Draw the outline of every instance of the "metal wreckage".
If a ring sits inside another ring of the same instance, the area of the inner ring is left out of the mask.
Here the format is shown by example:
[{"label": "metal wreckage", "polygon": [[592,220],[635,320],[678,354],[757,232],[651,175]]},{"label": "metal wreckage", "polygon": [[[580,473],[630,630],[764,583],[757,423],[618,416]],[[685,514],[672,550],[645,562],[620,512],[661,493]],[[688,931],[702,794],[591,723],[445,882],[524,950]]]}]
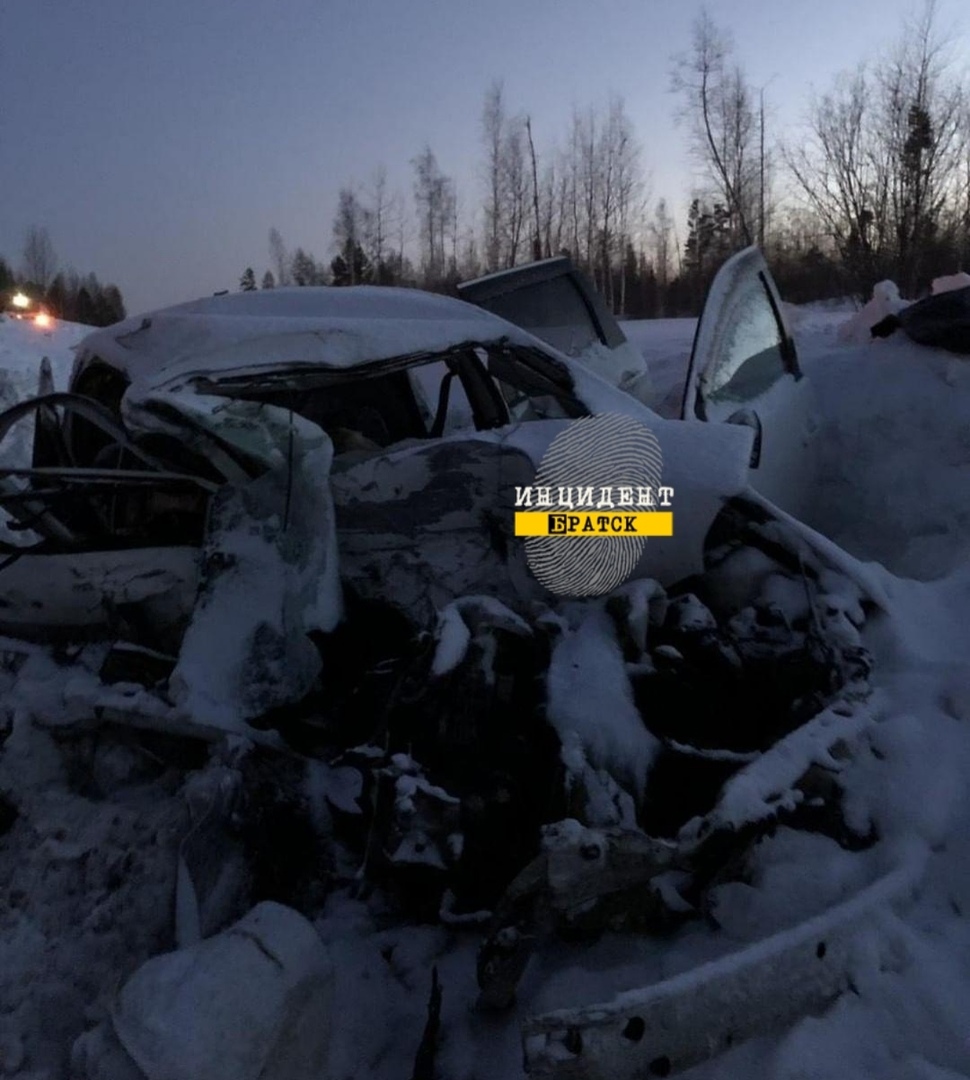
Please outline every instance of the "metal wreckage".
[{"label": "metal wreckage", "polygon": [[[789,444],[806,414],[803,381],[777,293],[758,251],[732,258],[715,283],[700,324],[679,414],[665,419],[644,406],[646,373],[588,284],[562,259],[472,283],[458,300],[393,288],[304,289],[217,296],[93,332],[79,347],[68,392],[55,392],[45,369],[39,396],[0,415],[0,439],[25,418],[34,420],[34,462],[2,471],[0,503],[8,516],[0,566],[0,625],[8,671],[38,648],[75,667],[58,709],[36,716],[81,763],[91,739],[141,739],[154,756],[212,771],[218,782],[185,784],[191,810],[180,850],[175,912],[179,942],[209,944],[255,902],[275,901],[309,914],[329,890],[381,891],[404,919],[440,921],[480,937],[478,1007],[507,1009],[531,956],[547,938],[631,931],[661,935],[705,914],[711,885],[744,877],[747,852],[780,824],[823,833],[850,850],[874,844],[842,814],[840,771],[872,720],[867,705],[870,660],[859,633],[881,602],[858,565],[798,520],[809,454]],[[601,1004],[527,1018],[522,1031],[525,1071],[532,1076],[619,1078],[670,1074],[827,1004],[847,987],[848,942],[871,905],[906,885],[905,875],[888,878],[808,924],[688,973]],[[545,449],[576,418],[605,413],[636,417],[652,431],[663,453],[663,481],[675,490],[675,538],[649,541],[631,579],[605,595],[569,600],[546,591],[531,573],[512,524],[516,488],[533,484]],[[329,804],[333,831],[321,836],[306,813],[306,783],[320,784]],[[440,993],[436,985],[414,1075],[431,1076]],[[121,1021],[111,1036],[152,1076]],[[211,763],[177,748],[212,745]]]}]

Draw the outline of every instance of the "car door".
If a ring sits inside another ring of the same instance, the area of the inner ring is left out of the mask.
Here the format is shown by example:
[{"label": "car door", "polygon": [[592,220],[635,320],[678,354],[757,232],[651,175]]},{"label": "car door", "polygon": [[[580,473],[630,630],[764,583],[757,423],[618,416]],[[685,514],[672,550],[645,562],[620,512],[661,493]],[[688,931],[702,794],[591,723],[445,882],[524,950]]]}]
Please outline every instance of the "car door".
[{"label": "car door", "polygon": [[638,351],[627,339],[605,300],[587,276],[564,255],[498,272],[457,285],[460,298],[485,309],[526,330],[568,356],[574,357],[602,377],[648,405],[653,401],[653,387],[645,361]]},{"label": "car door", "polygon": [[752,429],[750,481],[753,488],[787,512],[800,517],[810,512],[815,489],[816,461],[813,444],[814,413],[812,389],[799,364],[796,349],[774,281],[759,249],[751,246],[729,258],[719,270],[709,290],[695,335],[682,406],[682,419],[741,424]]}]

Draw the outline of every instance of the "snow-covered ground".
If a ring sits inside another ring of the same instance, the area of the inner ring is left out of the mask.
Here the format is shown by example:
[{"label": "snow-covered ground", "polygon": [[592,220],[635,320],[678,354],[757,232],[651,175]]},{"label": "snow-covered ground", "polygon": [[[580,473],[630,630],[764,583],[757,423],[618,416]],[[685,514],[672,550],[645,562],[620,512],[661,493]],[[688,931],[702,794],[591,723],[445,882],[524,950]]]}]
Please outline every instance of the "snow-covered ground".
[{"label": "snow-covered ground", "polygon": [[[958,568],[970,551],[970,362],[955,354],[916,345],[902,334],[864,344],[843,345],[836,334],[849,312],[829,304],[789,309],[801,363],[814,388],[820,422],[813,448],[820,470],[817,501],[809,522],[859,559],[876,561],[902,576],[928,580]],[[696,320],[690,319],[625,321],[622,329],[649,361],[661,415],[676,416],[679,412]]]},{"label": "snow-covered ground", "polygon": [[[877,563],[893,604],[888,616],[866,644],[875,650],[878,724],[872,760],[855,763],[849,787],[890,840],[881,854],[922,848],[930,852],[926,875],[912,902],[889,918],[906,943],[906,959],[860,972],[859,993],[846,995],[822,1017],[806,1019],[784,1035],[754,1041],[684,1075],[717,1079],[741,1076],[799,1080],[845,1077],[916,1078],[970,1076],[970,786],[966,781],[970,752],[970,453],[970,359],[916,345],[902,335],[861,345],[841,345],[836,332],[848,315],[840,306],[820,305],[790,311],[801,362],[815,389],[820,425],[816,435],[821,472],[813,524],[860,559]],[[758,878],[750,885],[727,885],[721,890],[716,911],[721,939],[752,940],[791,920],[810,914],[862,884],[866,859],[818,838],[781,834],[760,846]],[[623,331],[647,356],[665,415],[676,414],[697,320],[627,321]],[[661,970],[671,973],[684,965],[683,952],[705,958],[714,941],[693,929],[665,952]],[[642,984],[656,977],[656,969],[635,965]]]},{"label": "snow-covered ground", "polygon": [[[74,357],[72,347],[90,331],[90,327],[58,320],[43,329],[32,321],[0,317],[0,411],[37,393],[40,368],[43,358],[50,360],[55,390],[66,390]],[[33,440],[33,418],[24,418],[16,423],[0,447],[0,465],[12,467],[29,465]],[[6,527],[7,515],[0,510],[0,538],[13,543],[22,542],[22,533],[12,532]]]},{"label": "snow-covered ground", "polygon": [[679,419],[684,382],[697,323],[696,319],[673,318],[649,320],[629,320],[620,324],[628,339],[643,355],[648,365],[655,394],[655,411],[666,417]]},{"label": "snow-covered ground", "polygon": [[[45,328],[38,327],[32,320],[20,320],[0,317],[0,410],[37,393],[40,364],[44,357],[50,359],[56,391],[66,390],[73,359],[72,349],[92,328],[58,320]],[[32,428],[30,424],[21,423],[4,442],[0,454],[0,462],[11,464],[29,461]]]},{"label": "snow-covered ground", "polygon": [[[920,885],[877,911],[859,938],[850,991],[820,1016],[805,1018],[783,1032],[753,1040],[683,1075],[703,1080],[943,1080],[970,1076],[970,681],[970,514],[963,492],[970,492],[970,361],[895,339],[846,348],[834,332],[844,315],[813,307],[794,320],[801,358],[818,394],[822,467],[816,523],[873,568],[889,599],[887,613],[870,621],[866,643],[875,656],[873,717],[864,752],[845,767],[848,812],[859,827],[875,823],[883,840],[869,851],[849,854],[829,839],[783,829],[757,846],[751,881],[715,888],[711,924],[692,923],[668,940],[611,935],[594,945],[560,943],[542,951],[526,972],[515,1011],[498,1019],[474,1013],[476,932],[441,926],[396,926],[372,906],[341,893],[331,896],[315,925],[332,953],[336,978],[331,1080],[409,1076],[425,1019],[431,967],[437,965],[443,992],[439,1075],[450,1080],[503,1080],[522,1075],[519,1023],[536,1012],[597,1002],[684,971],[822,912],[906,860],[927,861]],[[173,946],[169,927],[179,816],[171,771],[146,766],[138,750],[92,744],[86,768],[103,802],[68,775],[53,732],[27,723],[29,713],[57,722],[59,693],[80,675],[77,662],[60,666],[40,651],[14,674],[0,674],[0,715],[13,718],[13,731],[0,757],[0,792],[15,792],[22,819],[0,842],[0,1076],[20,1080],[58,1080],[69,1075],[65,1053],[76,1034],[107,1015],[115,989],[146,957]],[[47,337],[26,324],[0,323],[0,389],[4,402],[32,391],[41,355],[54,361],[56,386],[62,389],[79,328],[60,327]],[[695,321],[627,322],[624,329],[647,358],[669,414],[675,415]]]},{"label": "snow-covered ground", "polygon": [[50,359],[54,373],[55,389],[61,391],[66,389],[73,358],[72,348],[87,334],[91,332],[91,327],[55,319],[48,327],[39,327],[32,321],[0,317],[0,389],[4,406],[36,393],[39,367],[43,356]]}]

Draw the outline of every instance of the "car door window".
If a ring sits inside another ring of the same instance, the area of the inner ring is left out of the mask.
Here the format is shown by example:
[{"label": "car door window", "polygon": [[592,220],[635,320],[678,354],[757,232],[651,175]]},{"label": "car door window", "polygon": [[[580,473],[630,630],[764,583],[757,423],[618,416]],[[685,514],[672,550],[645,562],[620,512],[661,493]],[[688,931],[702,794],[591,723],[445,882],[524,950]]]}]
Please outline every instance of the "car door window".
[{"label": "car door window", "polygon": [[375,451],[410,438],[425,438],[427,432],[421,411],[405,372],[401,370],[342,379],[328,380],[320,385],[295,389],[246,390],[238,396],[288,409],[321,427],[333,441],[335,454],[355,451]]},{"label": "car door window", "polygon": [[722,325],[722,337],[717,355],[702,378],[702,388],[708,402],[745,402],[761,395],[787,372],[784,345],[785,339],[768,292],[760,274],[741,280],[731,300],[729,315]]},{"label": "car door window", "polygon": [[[474,412],[461,379],[452,373],[444,360],[436,360],[429,363],[419,364],[408,369],[410,384],[428,432],[432,432],[437,419],[440,425],[439,435],[448,435],[460,430],[475,430]],[[443,404],[444,412],[439,421],[438,413]]]},{"label": "car door window", "polygon": [[557,372],[546,370],[538,357],[526,357],[512,352],[495,350],[488,357],[487,368],[506,403],[511,421],[516,422],[533,420],[574,418],[585,414],[586,410],[570,392]]},{"label": "car door window", "polygon": [[568,355],[579,356],[597,342],[610,350],[627,344],[626,337],[601,295],[587,276],[573,265],[569,257],[556,257],[499,272],[457,285],[459,296],[523,328]]},{"label": "car door window", "polygon": [[710,288],[696,329],[682,405],[682,416],[710,420],[725,419],[737,412],[739,407],[753,405],[775,386],[800,380],[801,373],[794,344],[776,288],[759,248],[750,247],[733,255],[720,268]]},{"label": "car door window", "polygon": [[569,355],[576,355],[599,340],[597,329],[579,292],[568,277],[563,276],[538,284],[525,286],[490,301],[489,309],[511,322],[523,327]]},{"label": "car door window", "polygon": [[483,346],[470,346],[449,353],[440,359],[413,365],[408,371],[416,397],[423,400],[429,436],[436,437],[467,430],[488,430],[503,426],[510,422],[508,407],[494,380],[490,379],[487,370],[488,352]]},{"label": "car door window", "polygon": [[[696,330],[682,408],[682,417],[716,423],[722,422],[750,429],[748,482],[758,493],[796,517],[811,511],[817,480],[816,453],[813,438],[815,405],[810,380],[802,376],[795,345],[778,292],[760,249],[752,246],[734,254],[722,265],[710,287]],[[739,438],[738,453],[745,452],[744,440]]]}]

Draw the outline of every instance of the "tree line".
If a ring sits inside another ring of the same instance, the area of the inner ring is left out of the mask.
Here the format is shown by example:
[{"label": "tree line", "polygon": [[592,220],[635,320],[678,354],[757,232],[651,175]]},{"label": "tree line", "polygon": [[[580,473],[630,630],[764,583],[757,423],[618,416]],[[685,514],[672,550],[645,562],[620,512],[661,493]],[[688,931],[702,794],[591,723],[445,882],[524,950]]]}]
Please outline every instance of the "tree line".
[{"label": "tree line", "polygon": [[680,222],[667,199],[651,195],[645,154],[623,100],[614,96],[604,106],[576,109],[558,141],[539,148],[529,113],[510,109],[500,82],[486,89],[481,114],[480,201],[469,211],[429,145],[413,157],[411,198],[390,189],[383,167],[367,182],[349,182],[339,189],[328,260],[319,261],[302,245],[290,251],[275,227],[269,234],[270,265],[260,278],[248,267],[239,282],[242,289],[283,285],[396,284],[449,292],[461,280],[564,253],[590,275],[616,314],[634,317],[697,314],[715,269],[734,251],[755,242],[764,249],[783,294],[797,303],[830,297],[836,292],[865,296],[877,281],[890,276],[912,297],[926,288],[932,276],[965,268],[970,259],[970,96],[964,75],[956,70],[938,27],[934,0],[928,0],[919,15],[904,24],[896,42],[880,55],[837,77],[829,88],[806,103],[803,125],[786,140],[774,133],[764,87],[756,87],[738,62],[730,34],[702,10],[694,22],[688,48],[671,60],[670,84],[699,178]]},{"label": "tree line", "polygon": [[110,325],[125,318],[126,310],[120,289],[114,284],[102,284],[94,273],[82,274],[72,268],[60,268],[47,229],[39,226],[31,226],[27,231],[22,251],[20,269],[16,270],[0,256],[0,295],[7,301],[14,291],[22,291],[33,300],[43,304],[46,310],[59,319],[97,327]]}]

